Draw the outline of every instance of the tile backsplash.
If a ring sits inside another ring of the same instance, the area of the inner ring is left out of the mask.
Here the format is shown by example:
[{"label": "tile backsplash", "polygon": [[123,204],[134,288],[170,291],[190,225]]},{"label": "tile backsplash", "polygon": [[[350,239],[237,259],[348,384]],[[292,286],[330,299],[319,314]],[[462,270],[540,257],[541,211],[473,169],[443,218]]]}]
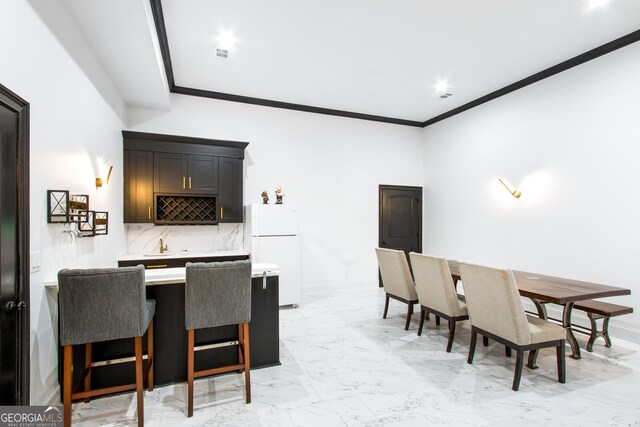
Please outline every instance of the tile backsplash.
[{"label": "tile backsplash", "polygon": [[183,250],[198,251],[234,250],[243,248],[243,223],[226,223],[217,225],[202,225],[184,226],[180,225],[168,226],[158,226],[150,224],[125,224],[125,229],[128,253],[153,253],[159,251],[159,241],[161,237],[170,252]]}]

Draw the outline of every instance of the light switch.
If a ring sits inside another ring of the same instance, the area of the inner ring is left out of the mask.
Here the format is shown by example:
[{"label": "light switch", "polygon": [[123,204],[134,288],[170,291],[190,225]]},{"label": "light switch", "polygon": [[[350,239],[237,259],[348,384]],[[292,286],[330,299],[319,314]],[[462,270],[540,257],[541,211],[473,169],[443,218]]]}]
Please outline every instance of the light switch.
[{"label": "light switch", "polygon": [[30,273],[32,273],[39,272],[41,267],[41,259],[40,252],[32,252],[30,255]]}]

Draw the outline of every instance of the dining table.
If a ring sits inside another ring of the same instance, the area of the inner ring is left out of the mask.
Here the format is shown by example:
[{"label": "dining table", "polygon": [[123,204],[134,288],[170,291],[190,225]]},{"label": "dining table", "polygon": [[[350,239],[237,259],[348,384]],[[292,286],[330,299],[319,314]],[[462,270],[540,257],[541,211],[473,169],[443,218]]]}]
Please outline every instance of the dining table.
[{"label": "dining table", "polygon": [[[547,320],[545,303],[551,303],[563,306],[562,325],[567,330],[567,338],[572,350],[571,358],[581,359],[580,349],[572,327],[571,319],[573,308],[576,302],[592,299],[628,295],[632,293],[630,289],[557,277],[534,273],[512,270],[520,295],[531,299],[537,310],[540,318]],[[454,283],[461,279],[464,287],[464,281],[460,274],[458,260],[449,260],[448,263]],[[537,368],[536,361],[538,350],[529,352],[528,367],[532,369]]]}]

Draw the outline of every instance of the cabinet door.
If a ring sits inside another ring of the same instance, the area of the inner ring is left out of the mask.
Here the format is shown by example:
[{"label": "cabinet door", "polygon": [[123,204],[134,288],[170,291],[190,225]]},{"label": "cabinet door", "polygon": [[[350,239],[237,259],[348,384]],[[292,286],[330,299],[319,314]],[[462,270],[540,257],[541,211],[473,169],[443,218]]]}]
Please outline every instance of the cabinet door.
[{"label": "cabinet door", "polygon": [[155,153],[154,160],[154,186],[155,192],[183,193],[187,192],[187,179],[188,175],[187,171],[188,159],[188,155],[184,154],[162,153]]},{"label": "cabinet door", "polygon": [[200,194],[218,194],[218,157],[206,155],[199,155],[191,154],[188,160],[188,172],[187,185],[189,193]]},{"label": "cabinet door", "polygon": [[124,153],[124,223],[148,223],[153,222],[153,214],[152,210],[153,202],[153,153],[145,151],[125,150]]},{"label": "cabinet door", "polygon": [[242,160],[237,158],[233,158],[219,157],[219,183],[220,187],[219,200],[218,204],[219,222],[236,223],[243,223],[243,188],[242,181],[243,175],[242,164]]}]

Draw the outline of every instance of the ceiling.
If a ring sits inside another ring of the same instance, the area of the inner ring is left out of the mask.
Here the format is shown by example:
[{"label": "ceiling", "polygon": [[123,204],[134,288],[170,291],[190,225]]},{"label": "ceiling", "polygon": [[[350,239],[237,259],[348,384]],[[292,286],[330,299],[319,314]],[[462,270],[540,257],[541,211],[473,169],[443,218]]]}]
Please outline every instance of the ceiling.
[{"label": "ceiling", "polygon": [[[312,1],[280,0],[161,0],[162,8],[175,85],[187,88],[419,122],[430,119],[599,46],[638,30],[640,26],[640,0],[613,0],[599,8],[592,6],[604,0],[334,0]],[[129,106],[166,109],[168,89],[149,0],[112,0],[108,1],[64,0],[65,4]],[[236,42],[226,60],[215,56],[221,31],[233,32]],[[448,81],[450,97],[441,99],[434,86],[441,80]]]}]

